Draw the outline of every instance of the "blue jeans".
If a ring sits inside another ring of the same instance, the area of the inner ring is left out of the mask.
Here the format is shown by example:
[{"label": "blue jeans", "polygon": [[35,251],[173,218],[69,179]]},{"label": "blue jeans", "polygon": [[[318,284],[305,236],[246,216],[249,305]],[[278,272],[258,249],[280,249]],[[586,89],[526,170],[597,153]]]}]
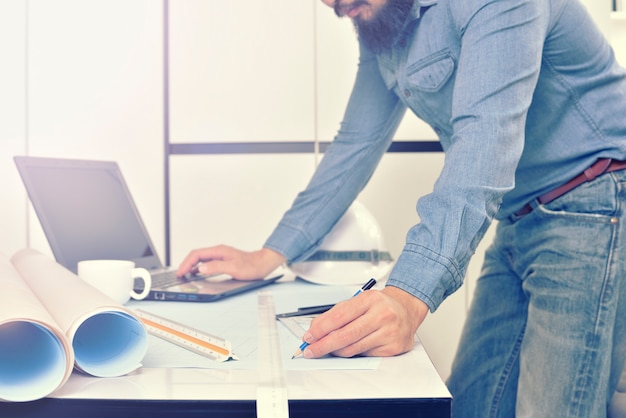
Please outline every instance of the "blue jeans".
[{"label": "blue jeans", "polygon": [[582,418],[605,417],[607,405],[614,391],[626,357],[626,197],[626,170],[603,175],[546,205],[537,205],[530,214],[499,221],[493,244],[488,249],[448,384],[453,397],[453,417],[547,417],[551,418],[578,417]]}]

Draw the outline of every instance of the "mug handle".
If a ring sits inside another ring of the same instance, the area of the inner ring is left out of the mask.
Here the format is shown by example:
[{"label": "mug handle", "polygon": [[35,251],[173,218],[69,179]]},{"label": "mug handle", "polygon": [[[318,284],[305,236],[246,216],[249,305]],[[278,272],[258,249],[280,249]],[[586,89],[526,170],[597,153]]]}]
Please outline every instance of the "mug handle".
[{"label": "mug handle", "polygon": [[134,290],[131,290],[130,294],[133,299],[137,300],[141,300],[145,298],[149,293],[151,289],[152,283],[151,275],[146,269],[142,268],[132,268],[132,275],[133,279],[136,278],[140,278],[144,281],[144,285],[142,293],[138,293]]}]

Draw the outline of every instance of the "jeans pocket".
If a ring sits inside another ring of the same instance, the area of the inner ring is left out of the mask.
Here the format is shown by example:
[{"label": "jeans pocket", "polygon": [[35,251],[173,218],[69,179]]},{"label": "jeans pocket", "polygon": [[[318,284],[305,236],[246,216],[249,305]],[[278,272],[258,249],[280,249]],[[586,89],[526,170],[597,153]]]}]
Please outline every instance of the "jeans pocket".
[{"label": "jeans pocket", "polygon": [[574,217],[581,220],[586,219],[590,221],[603,222],[611,222],[613,218],[618,212],[619,206],[618,191],[619,187],[612,175],[605,174],[591,182],[583,184],[562,196],[546,204],[540,204],[535,210],[539,216],[543,216],[552,217],[556,216],[565,217]]}]

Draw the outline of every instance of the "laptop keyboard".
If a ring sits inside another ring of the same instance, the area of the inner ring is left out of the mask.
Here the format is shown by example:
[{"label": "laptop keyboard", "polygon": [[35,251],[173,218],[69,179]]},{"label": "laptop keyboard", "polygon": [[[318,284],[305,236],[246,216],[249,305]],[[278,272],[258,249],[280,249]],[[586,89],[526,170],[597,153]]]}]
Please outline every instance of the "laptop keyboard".
[{"label": "laptop keyboard", "polygon": [[181,281],[176,275],[176,271],[172,270],[173,271],[165,271],[157,273],[152,273],[152,287],[156,289],[167,287],[175,284]]},{"label": "laptop keyboard", "polygon": [[[152,289],[163,289],[174,285],[179,283],[192,281],[197,280],[202,280],[206,278],[206,276],[198,275],[191,275],[187,277],[183,278],[177,277],[175,270],[170,270],[151,274],[152,280]],[[134,282],[134,288],[137,292],[143,290],[143,279],[137,278]]]},{"label": "laptop keyboard", "polygon": [[[173,271],[165,271],[151,274],[152,282],[152,289],[160,289],[176,284],[181,280],[176,276],[176,271],[172,270]],[[134,281],[134,290],[140,292],[143,290],[144,284],[143,280],[140,278],[136,278]]]}]

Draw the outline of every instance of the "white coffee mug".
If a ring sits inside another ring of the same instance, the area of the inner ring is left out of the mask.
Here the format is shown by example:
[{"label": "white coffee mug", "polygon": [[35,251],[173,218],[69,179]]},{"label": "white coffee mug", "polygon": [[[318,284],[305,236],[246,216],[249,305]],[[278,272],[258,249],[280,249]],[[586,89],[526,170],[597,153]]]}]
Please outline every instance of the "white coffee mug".
[{"label": "white coffee mug", "polygon": [[[132,298],[138,300],[144,299],[149,293],[151,288],[152,282],[150,273],[145,268],[136,268],[134,262],[125,260],[86,260],[78,262],[77,268],[78,276],[97,289],[122,305]],[[134,289],[134,278],[142,278],[144,285],[142,292],[138,294]]]}]

